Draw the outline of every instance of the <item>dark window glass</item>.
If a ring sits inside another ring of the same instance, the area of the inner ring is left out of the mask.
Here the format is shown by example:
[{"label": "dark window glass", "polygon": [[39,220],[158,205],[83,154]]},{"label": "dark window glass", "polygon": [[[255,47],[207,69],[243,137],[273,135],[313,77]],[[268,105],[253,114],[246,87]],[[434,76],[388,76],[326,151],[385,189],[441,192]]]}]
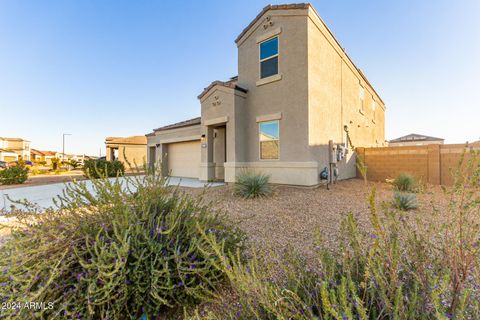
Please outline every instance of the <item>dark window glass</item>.
[{"label": "dark window glass", "polygon": [[260,44],[260,60],[266,59],[267,58],[278,54],[278,38],[276,37],[272,39],[271,39]]},{"label": "dark window glass", "polygon": [[275,57],[261,62],[261,78],[265,78],[274,75],[278,74],[278,57]]}]

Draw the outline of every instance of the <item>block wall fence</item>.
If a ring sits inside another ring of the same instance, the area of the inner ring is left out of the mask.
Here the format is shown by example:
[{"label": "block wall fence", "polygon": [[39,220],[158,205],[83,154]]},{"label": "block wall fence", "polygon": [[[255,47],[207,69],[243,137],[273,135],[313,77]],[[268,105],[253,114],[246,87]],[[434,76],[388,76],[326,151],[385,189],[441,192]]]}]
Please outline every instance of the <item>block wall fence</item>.
[{"label": "block wall fence", "polygon": [[[462,155],[466,150],[466,159],[468,159],[469,150],[473,148],[480,151],[480,146],[467,145],[463,144],[447,144],[445,145],[409,146],[401,147],[358,148],[356,148],[357,156],[362,159],[367,168],[367,179],[373,181],[384,181],[387,179],[394,179],[399,173],[408,173],[427,183],[438,185],[453,185],[452,170],[455,170]],[[356,177],[361,177],[358,171]]]}]

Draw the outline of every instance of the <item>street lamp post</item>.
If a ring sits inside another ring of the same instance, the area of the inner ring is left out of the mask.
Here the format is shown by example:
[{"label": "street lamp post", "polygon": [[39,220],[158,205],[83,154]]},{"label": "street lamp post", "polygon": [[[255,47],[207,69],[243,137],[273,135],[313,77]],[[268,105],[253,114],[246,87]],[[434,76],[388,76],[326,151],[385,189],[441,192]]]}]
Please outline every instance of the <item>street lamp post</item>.
[{"label": "street lamp post", "polygon": [[65,152],[65,136],[70,136],[73,134],[63,133],[63,137],[62,152],[62,162],[64,162]]}]

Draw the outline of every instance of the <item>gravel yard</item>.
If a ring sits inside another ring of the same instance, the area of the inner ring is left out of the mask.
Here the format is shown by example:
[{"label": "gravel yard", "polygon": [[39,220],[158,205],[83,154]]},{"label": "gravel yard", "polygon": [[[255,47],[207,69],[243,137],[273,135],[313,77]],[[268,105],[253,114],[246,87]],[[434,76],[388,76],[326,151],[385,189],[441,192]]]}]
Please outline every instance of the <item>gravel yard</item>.
[{"label": "gravel yard", "polygon": [[[334,245],[338,229],[346,214],[351,212],[359,219],[361,227],[369,228],[369,207],[367,199],[373,187],[377,189],[377,202],[391,201],[393,192],[391,185],[384,183],[378,183],[370,182],[366,187],[361,179],[352,179],[338,182],[328,190],[323,186],[316,188],[306,188],[286,186],[276,186],[274,193],[271,197],[259,199],[242,199],[233,195],[233,186],[225,186],[213,187],[206,190],[182,187],[186,192],[195,196],[203,195],[206,202],[213,202],[215,208],[225,210],[234,222],[247,233],[249,241],[259,247],[270,247],[280,251],[290,245],[303,254],[310,255],[313,248],[314,232],[319,229],[324,240]],[[425,215],[432,211],[432,202],[438,208],[446,208],[441,188],[437,186],[430,186],[425,192],[418,194],[420,208],[410,213],[414,215]],[[4,228],[0,233],[0,244],[4,241],[9,232]]]},{"label": "gravel yard", "polygon": [[[376,183],[370,182],[365,186],[363,180],[357,179],[341,181],[334,185],[328,191],[325,187],[311,188],[304,188],[285,186],[276,186],[274,195],[268,198],[244,200],[234,196],[232,186],[227,186],[212,188],[205,192],[205,201],[214,201],[217,208],[226,210],[231,218],[240,228],[246,232],[251,242],[260,247],[265,246],[280,250],[290,245],[303,254],[310,255],[314,246],[313,243],[315,231],[319,229],[324,240],[334,245],[337,233],[341,223],[346,215],[351,212],[358,218],[361,227],[369,228],[369,210],[368,197],[373,187],[377,189],[377,202],[391,201],[393,196],[392,186],[385,183]],[[418,195],[420,208],[410,214],[425,215],[432,211],[432,201],[438,209],[446,206],[441,188],[437,186],[430,186],[426,191]],[[200,194],[201,190],[184,189],[189,193],[196,195]]]}]

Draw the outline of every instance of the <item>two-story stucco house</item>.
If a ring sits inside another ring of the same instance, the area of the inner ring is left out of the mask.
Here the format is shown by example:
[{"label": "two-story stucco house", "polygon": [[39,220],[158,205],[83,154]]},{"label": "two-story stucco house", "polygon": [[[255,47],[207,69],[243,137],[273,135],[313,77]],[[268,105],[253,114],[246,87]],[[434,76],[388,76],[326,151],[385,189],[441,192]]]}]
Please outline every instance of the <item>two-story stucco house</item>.
[{"label": "two-story stucco house", "polygon": [[[352,151],[345,153],[350,147],[349,140],[357,147],[384,146],[384,103],[363,74],[355,65],[310,4],[294,4],[289,5],[269,5],[243,30],[235,40],[238,50],[238,76],[226,81],[214,81],[198,96],[201,106],[201,117],[159,128],[148,134],[148,159],[150,164],[161,162],[166,175],[198,178],[203,181],[218,180],[233,182],[240,171],[248,168],[270,174],[272,183],[290,184],[310,186],[320,184],[320,172],[326,168],[342,179],[356,176],[355,157]],[[337,169],[332,171],[332,162]],[[351,139],[347,139],[347,130]]]},{"label": "two-story stucco house", "polygon": [[20,138],[12,138],[0,137],[0,149],[2,149],[2,154],[0,154],[1,161],[15,161],[19,159],[22,159],[26,161],[30,161],[30,141]]}]

